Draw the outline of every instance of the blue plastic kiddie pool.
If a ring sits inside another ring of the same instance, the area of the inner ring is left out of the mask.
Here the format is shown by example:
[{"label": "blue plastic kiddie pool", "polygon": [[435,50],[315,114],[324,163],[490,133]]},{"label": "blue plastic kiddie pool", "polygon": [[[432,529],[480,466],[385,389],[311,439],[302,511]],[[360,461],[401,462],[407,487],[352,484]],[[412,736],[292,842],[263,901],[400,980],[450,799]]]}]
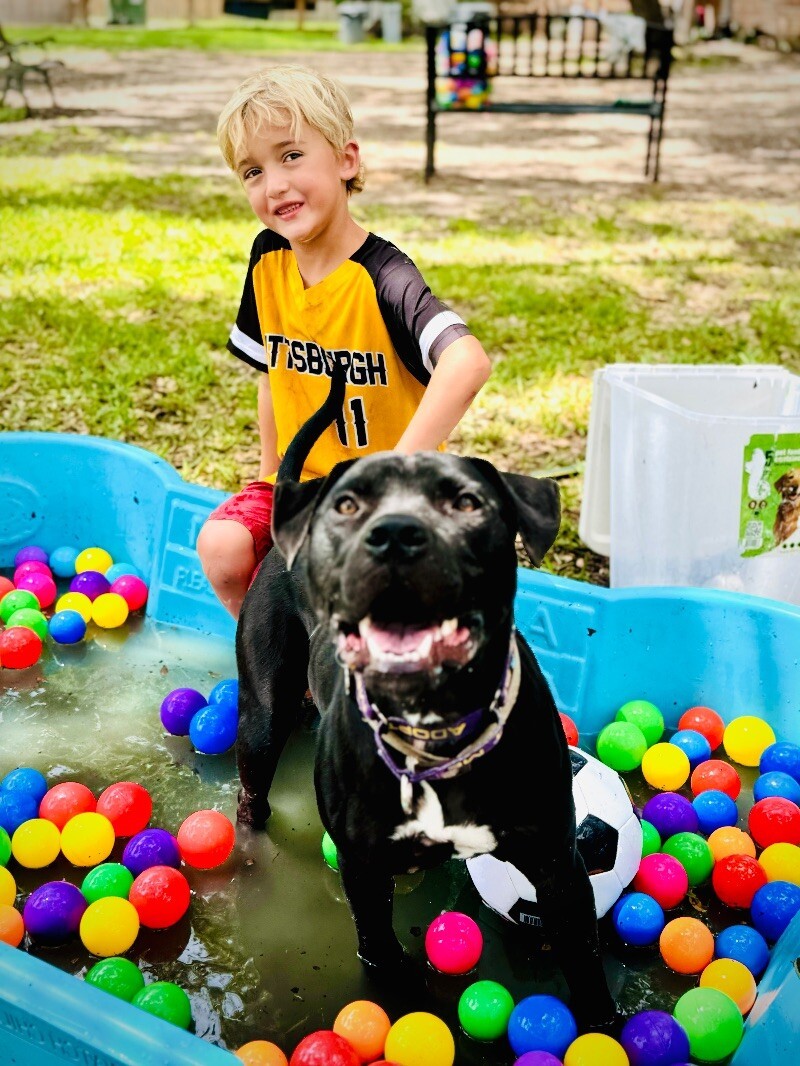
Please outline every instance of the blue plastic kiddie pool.
[{"label": "blue plastic kiddie pool", "polygon": [[[754,597],[689,589],[639,589],[612,591],[521,569],[517,605],[518,626],[533,646],[561,709],[575,720],[583,737],[592,739],[631,693],[644,693],[662,709],[671,728],[685,708],[698,703],[764,716],[781,739],[800,743],[800,608]],[[106,440],[68,435],[0,433],[0,567],[9,568],[19,547],[33,542],[51,551],[57,545],[98,543],[137,565],[151,585],[147,613],[152,622],[232,641],[233,625],[206,584],[195,549],[198,530],[223,494],[185,483],[167,463],[145,451]],[[67,1062],[88,1066],[232,1063],[232,1055],[104,993],[30,955],[0,943],[0,1062],[17,1066],[39,1066]],[[735,1066],[786,1066],[800,1059],[800,914],[777,943],[746,1025],[744,1038],[732,1061]]]}]

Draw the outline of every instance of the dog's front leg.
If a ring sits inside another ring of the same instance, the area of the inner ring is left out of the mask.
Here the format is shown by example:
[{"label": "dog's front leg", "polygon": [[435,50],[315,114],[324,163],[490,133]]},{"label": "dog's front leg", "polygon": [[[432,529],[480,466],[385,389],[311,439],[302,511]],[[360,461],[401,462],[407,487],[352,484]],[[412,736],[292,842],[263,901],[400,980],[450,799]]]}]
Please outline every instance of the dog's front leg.
[{"label": "dog's front leg", "polygon": [[357,933],[359,958],[369,968],[377,970],[396,966],[403,960],[403,949],[393,929],[393,913],[394,879],[390,873],[373,864],[339,851],[339,867],[343,886],[352,914]]}]

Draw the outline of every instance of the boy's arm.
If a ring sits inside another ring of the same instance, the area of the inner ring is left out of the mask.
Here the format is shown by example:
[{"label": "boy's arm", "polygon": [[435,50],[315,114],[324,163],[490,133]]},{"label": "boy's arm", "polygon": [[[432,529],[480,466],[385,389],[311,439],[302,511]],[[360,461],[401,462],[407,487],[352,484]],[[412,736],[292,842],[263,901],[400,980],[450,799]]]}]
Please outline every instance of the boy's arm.
[{"label": "boy's arm", "polygon": [[473,335],[463,335],[447,346],[439,357],[427,388],[416,412],[394,449],[407,454],[417,451],[436,450],[458,424],[489,376],[491,364],[479,341]]},{"label": "boy's arm", "polygon": [[272,402],[269,376],[266,372],[260,375],[258,390],[258,420],[261,448],[259,479],[263,479],[277,471],[279,464],[279,459],[277,451],[277,430]]}]

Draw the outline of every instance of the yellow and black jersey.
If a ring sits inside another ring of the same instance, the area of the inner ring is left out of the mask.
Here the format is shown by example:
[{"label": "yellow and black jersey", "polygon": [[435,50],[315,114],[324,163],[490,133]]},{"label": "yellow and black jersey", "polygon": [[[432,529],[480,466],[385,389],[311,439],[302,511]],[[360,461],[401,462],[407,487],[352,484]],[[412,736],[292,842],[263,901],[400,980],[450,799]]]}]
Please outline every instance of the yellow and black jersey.
[{"label": "yellow and black jersey", "polygon": [[301,425],[320,407],[328,392],[332,361],[342,363],[348,375],[343,413],[314,446],[302,473],[303,480],[327,474],[337,462],[394,448],[415,413],[439,356],[452,341],[470,332],[462,319],[432,294],[414,263],[391,243],[371,233],[356,252],[320,282],[306,289],[288,241],[269,230],[263,230],[254,242],[239,313],[228,343],[229,351],[252,366],[269,373],[280,457]]}]

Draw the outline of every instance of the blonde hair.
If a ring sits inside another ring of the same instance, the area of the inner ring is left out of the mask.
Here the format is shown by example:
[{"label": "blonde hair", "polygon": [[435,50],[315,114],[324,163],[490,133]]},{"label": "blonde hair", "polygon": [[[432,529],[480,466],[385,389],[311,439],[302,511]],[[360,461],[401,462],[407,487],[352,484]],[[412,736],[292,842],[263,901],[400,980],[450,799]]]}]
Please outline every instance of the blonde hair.
[{"label": "blonde hair", "polygon": [[[351,108],[345,91],[338,81],[303,66],[273,66],[249,78],[240,85],[223,109],[218,120],[217,135],[219,146],[228,166],[233,170],[249,138],[263,125],[280,126],[289,123],[292,137],[297,137],[303,121],[323,135],[339,154],[353,138],[354,123]],[[347,194],[363,190],[365,177],[362,164],[357,175],[346,181]]]}]

